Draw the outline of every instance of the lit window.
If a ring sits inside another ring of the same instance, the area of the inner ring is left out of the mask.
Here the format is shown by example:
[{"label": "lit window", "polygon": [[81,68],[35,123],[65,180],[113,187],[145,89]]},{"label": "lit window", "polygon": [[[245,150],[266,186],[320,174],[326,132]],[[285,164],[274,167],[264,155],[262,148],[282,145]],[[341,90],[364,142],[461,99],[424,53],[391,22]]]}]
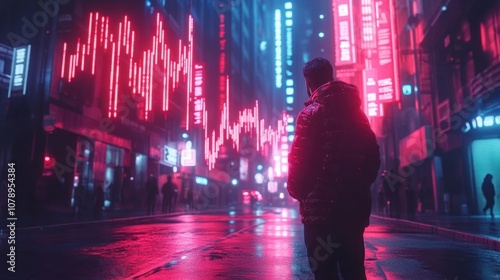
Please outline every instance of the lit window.
[{"label": "lit window", "polygon": [[288,18],[285,22],[285,25],[288,26],[292,26],[293,24],[293,20],[289,19]]},{"label": "lit window", "polygon": [[292,97],[287,97],[286,100],[287,104],[293,104],[294,100],[294,98]]},{"label": "lit window", "polygon": [[286,82],[286,86],[293,86],[294,82],[293,79],[287,79]]},{"label": "lit window", "polygon": [[286,95],[293,95],[294,93],[294,89],[292,88],[286,88]]},{"label": "lit window", "polygon": [[286,2],[285,5],[285,9],[292,9],[292,3],[290,2]]}]

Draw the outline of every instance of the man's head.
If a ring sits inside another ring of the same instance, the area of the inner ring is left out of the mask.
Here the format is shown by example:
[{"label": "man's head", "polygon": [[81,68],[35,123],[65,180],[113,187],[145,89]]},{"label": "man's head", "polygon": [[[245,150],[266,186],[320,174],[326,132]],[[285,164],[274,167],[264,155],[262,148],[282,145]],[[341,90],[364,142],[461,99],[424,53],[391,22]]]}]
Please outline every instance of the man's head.
[{"label": "man's head", "polygon": [[306,85],[308,92],[309,97],[318,87],[324,84],[332,80],[333,80],[333,68],[330,62],[326,58],[317,57],[306,63],[303,69],[303,74],[306,81]]}]

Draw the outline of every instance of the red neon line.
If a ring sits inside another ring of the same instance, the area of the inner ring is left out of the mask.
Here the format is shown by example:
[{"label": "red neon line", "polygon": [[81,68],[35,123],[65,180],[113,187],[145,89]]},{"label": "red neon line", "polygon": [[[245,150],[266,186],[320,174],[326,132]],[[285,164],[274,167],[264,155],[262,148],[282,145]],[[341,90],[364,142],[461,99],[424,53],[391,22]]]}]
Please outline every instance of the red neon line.
[{"label": "red neon line", "polygon": [[79,37],[77,41],[76,54],[76,62],[75,66],[78,66],[79,64],[80,47],[80,39]]},{"label": "red neon line", "polygon": [[106,17],[106,20],[105,35],[104,48],[107,49],[108,43],[109,26],[109,17]]},{"label": "red neon line", "polygon": [[95,74],[95,68],[96,50],[97,34],[97,30],[99,14],[97,13],[96,13],[95,30],[94,34],[93,49],[93,57],[92,70],[92,74]]},{"label": "red neon line", "polygon": [[104,38],[104,33],[105,19],[103,16],[101,19],[101,25],[100,40],[100,45],[102,45]]},{"label": "red neon line", "polygon": [[68,78],[68,82],[71,82],[72,69],[73,59],[72,60],[73,55],[70,55],[69,60]]},{"label": "red neon line", "polygon": [[[227,74],[226,79],[226,101],[227,107],[226,105],[227,111],[227,113],[226,126],[229,127],[229,117],[230,113],[229,100],[229,77]],[[228,131],[226,131],[226,137],[229,138]]]},{"label": "red neon line", "polygon": [[130,58],[129,65],[128,70],[129,68],[128,82],[128,86],[131,87],[132,87],[133,71],[133,60],[134,59]]},{"label": "red neon line", "polygon": [[123,36],[122,33],[122,24],[120,21],[119,26],[119,31],[117,36],[118,40],[117,45],[117,56],[118,56],[117,60],[119,61],[121,47],[122,37]]},{"label": "red neon line", "polygon": [[72,58],[73,62],[72,66],[73,64],[72,71],[72,78],[75,78],[76,62],[77,62],[76,57],[76,55],[73,55]]},{"label": "red neon line", "polygon": [[[116,68],[115,75],[116,75],[115,82],[115,86],[114,109],[114,117],[116,117],[117,113],[118,92],[119,84],[119,71],[120,65],[119,67],[120,61],[120,49],[121,47],[119,42],[116,46],[117,50],[116,64]],[[114,65],[111,66],[114,67]]]},{"label": "red neon line", "polygon": [[81,67],[81,71],[84,71],[85,58],[86,46],[87,45],[83,44],[82,49],[82,54]]},{"label": "red neon line", "polygon": [[[170,78],[167,77],[167,87],[166,85],[167,91],[166,109],[168,112],[169,108],[169,102],[170,84]],[[168,49],[167,52],[167,71],[166,75],[170,75],[168,76],[171,77],[170,73],[171,69],[170,58],[170,49]]]},{"label": "red neon line", "polygon": [[65,70],[65,64],[66,56],[67,44],[68,43],[64,42],[63,47],[63,56],[62,61],[61,74],[61,78],[64,78]]},{"label": "red neon line", "polygon": [[135,94],[137,91],[137,87],[136,89],[137,83],[137,65],[134,61],[133,70],[133,93]]},{"label": "red neon line", "polygon": [[130,53],[131,59],[134,55],[134,51],[135,37],[135,33],[136,32],[132,31],[131,40],[131,51]]},{"label": "red neon line", "polygon": [[[145,96],[145,88],[146,70],[146,53],[144,50],[143,55],[143,65],[141,69],[140,70],[142,73],[141,77],[140,75],[141,83],[141,94],[144,98]],[[144,105],[147,106],[147,104]]]},{"label": "red neon line", "polygon": [[114,74],[115,54],[115,43],[113,43],[112,46],[112,54],[111,69],[110,74],[109,93],[109,98],[108,113],[108,117],[111,117],[112,115],[113,94],[113,84],[115,76]]},{"label": "red neon line", "polygon": [[128,21],[127,24],[127,44],[126,53],[129,54],[130,46],[130,36],[131,38],[130,29],[130,21]]},{"label": "red neon line", "polygon": [[123,31],[122,46],[126,46],[127,40],[127,15],[125,15],[123,25],[124,23],[123,27],[124,29]]},{"label": "red neon line", "polygon": [[156,35],[154,36],[153,37],[153,41],[152,52],[152,56],[156,57],[155,58],[155,66],[157,63],[157,47],[158,47],[157,43],[157,39]]},{"label": "red neon line", "polygon": [[152,107],[153,91],[153,74],[154,76],[153,67],[153,53],[151,52],[149,52],[150,65],[148,66],[150,67],[149,71],[150,75],[149,76],[149,80],[148,80],[150,84],[149,89],[150,98],[149,101],[149,105],[150,111],[152,111]]},{"label": "red neon line", "polygon": [[89,24],[88,29],[88,33],[87,44],[89,44],[89,46],[91,41],[92,27],[93,17],[93,13],[90,13]]}]

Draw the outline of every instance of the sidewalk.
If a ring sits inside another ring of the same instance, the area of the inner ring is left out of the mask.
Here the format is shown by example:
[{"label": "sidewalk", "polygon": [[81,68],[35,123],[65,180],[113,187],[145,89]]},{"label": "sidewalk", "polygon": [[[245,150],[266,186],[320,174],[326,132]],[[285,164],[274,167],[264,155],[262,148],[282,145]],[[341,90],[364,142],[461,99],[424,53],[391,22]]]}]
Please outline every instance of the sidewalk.
[{"label": "sidewalk", "polygon": [[414,221],[386,217],[381,215],[372,214],[373,218],[378,219],[392,221],[400,224],[406,226],[419,228],[441,236],[457,240],[471,243],[484,245],[487,249],[500,251],[500,217],[492,218],[489,216],[480,215],[458,216],[453,216],[433,214],[417,214]]}]

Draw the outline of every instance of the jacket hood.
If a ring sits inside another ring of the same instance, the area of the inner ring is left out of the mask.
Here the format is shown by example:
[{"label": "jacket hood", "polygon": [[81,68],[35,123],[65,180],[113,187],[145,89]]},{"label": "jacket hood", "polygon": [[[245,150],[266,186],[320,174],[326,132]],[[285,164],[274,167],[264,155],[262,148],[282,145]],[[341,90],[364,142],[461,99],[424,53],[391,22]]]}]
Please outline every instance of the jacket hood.
[{"label": "jacket hood", "polygon": [[354,108],[359,109],[361,105],[358,88],[356,86],[341,81],[337,81],[333,80],[321,86],[313,92],[309,100],[304,103],[307,106],[314,102],[322,104],[330,107],[349,108]]}]

